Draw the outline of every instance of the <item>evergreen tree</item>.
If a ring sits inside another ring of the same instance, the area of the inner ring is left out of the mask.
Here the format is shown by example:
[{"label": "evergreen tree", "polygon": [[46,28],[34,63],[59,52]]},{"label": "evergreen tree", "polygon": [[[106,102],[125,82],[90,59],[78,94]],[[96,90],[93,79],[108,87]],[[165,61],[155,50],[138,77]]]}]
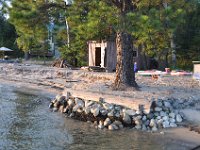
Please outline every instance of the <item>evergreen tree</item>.
[{"label": "evergreen tree", "polygon": [[7,47],[14,50],[10,55],[14,56],[15,57],[19,57],[21,53],[18,50],[17,45],[15,41],[16,41],[17,36],[14,26],[10,24],[4,16],[4,14],[0,13],[0,47]]},{"label": "evergreen tree", "polygon": [[[122,85],[137,86],[133,70],[133,44],[139,47],[141,44],[144,48],[145,53],[151,56],[155,56],[159,57],[165,54],[167,61],[172,52],[171,42],[173,42],[173,37],[175,29],[182,20],[182,15],[184,11],[185,4],[184,0],[179,1],[175,1],[171,0],[161,2],[159,1],[150,1],[146,0],[142,1],[120,0],[122,1],[114,0],[110,1],[106,0],[97,1],[89,0],[91,1],[83,0],[75,0],[69,12],[68,16],[70,23],[71,28],[70,30],[71,35],[74,40],[77,46],[83,46],[83,44],[77,44],[80,41],[84,41],[85,44],[87,40],[106,40],[112,37],[116,38],[117,52],[117,56],[116,77],[114,85],[117,89]],[[78,49],[77,52],[80,52],[81,47],[75,47]]]},{"label": "evergreen tree", "polygon": [[20,0],[12,0],[10,9],[9,10],[10,18],[9,20],[15,27],[18,35],[17,42],[18,45],[23,51],[28,52],[34,51],[35,53],[38,49],[40,54],[45,55],[47,54],[49,49],[50,49],[50,45],[52,41],[49,41],[49,36],[53,33],[53,29],[51,29],[50,30],[50,26],[56,22],[57,24],[59,21],[60,14],[59,12],[64,9],[64,1],[60,0],[56,3],[55,1],[49,0],[26,0],[28,1]]},{"label": "evergreen tree", "polygon": [[37,1],[37,4],[35,1],[29,0],[25,1],[21,0],[13,0],[12,2],[12,6],[9,13],[10,14],[10,18],[9,20],[15,27],[18,35],[17,42],[18,45],[22,50],[26,52],[35,49],[33,48],[41,47],[41,46],[44,42],[47,36],[47,32],[46,27],[47,20],[46,17],[45,17],[39,13],[39,7],[44,3],[41,1]]},{"label": "evergreen tree", "polygon": [[135,81],[135,78],[133,70],[133,40],[131,35],[129,31],[129,22],[127,16],[128,12],[133,12],[135,4],[133,4],[131,0],[124,0],[120,1],[116,0],[111,1],[103,0],[99,1],[91,0],[76,0],[73,4],[68,13],[69,20],[71,29],[71,34],[74,40],[80,41],[84,41],[85,44],[87,40],[106,40],[113,37],[116,38],[117,52],[117,56],[116,77],[114,87],[117,89],[121,87],[121,85],[131,86],[136,87],[137,85]]},{"label": "evergreen tree", "polygon": [[189,7],[186,9],[186,13],[184,18],[185,21],[181,24],[180,24],[175,33],[176,37],[175,36],[175,40],[177,47],[178,67],[185,69],[189,69],[191,70],[193,63],[192,65],[192,61],[199,60],[200,60],[200,18],[200,3],[197,1],[193,1],[193,3],[191,2]]},{"label": "evergreen tree", "polygon": [[95,40],[99,41],[108,39],[112,38],[113,32],[112,25],[113,25],[115,21],[115,13],[116,9],[110,6],[103,2],[93,0],[87,1],[81,1],[77,0],[68,8],[66,12],[67,18],[68,23],[69,23],[70,42],[68,45],[67,40],[68,40],[66,36],[67,34],[65,29],[61,30],[59,36],[59,40],[57,41],[62,42],[62,46],[63,45],[60,49],[63,55],[71,64],[80,66],[86,64],[87,54],[87,42],[91,40]]}]

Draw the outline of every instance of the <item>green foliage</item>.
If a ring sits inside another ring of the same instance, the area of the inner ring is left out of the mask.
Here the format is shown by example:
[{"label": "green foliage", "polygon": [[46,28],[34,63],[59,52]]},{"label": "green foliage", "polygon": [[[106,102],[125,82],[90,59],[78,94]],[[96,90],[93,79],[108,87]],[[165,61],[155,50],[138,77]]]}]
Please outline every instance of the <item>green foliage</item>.
[{"label": "green foliage", "polygon": [[13,0],[11,4],[12,4],[12,6],[9,10],[10,17],[10,21],[15,27],[18,35],[17,42],[18,46],[24,51],[39,50],[47,50],[48,48],[47,43],[48,34],[47,25],[54,17],[56,22],[59,15],[57,12],[57,8],[62,9],[62,5],[56,4],[52,3],[54,2],[39,0],[35,1],[31,0],[25,0],[27,1],[21,0]]},{"label": "green foliage", "polygon": [[15,41],[17,37],[16,32],[14,26],[9,23],[3,15],[3,14],[0,13],[0,47],[5,46],[3,47],[7,47],[14,50],[13,52],[8,55],[12,56],[11,55],[14,57],[18,57],[23,53],[20,53],[19,49],[18,51],[17,45]]},{"label": "green foliage", "polygon": [[192,61],[195,61],[200,60],[200,18],[200,3],[199,3],[196,1],[192,2],[194,3],[190,3],[190,8],[189,6],[186,10],[186,14],[184,18],[185,21],[181,24],[180,24],[175,33],[176,37],[175,36],[175,41],[177,45],[177,46],[178,66],[182,68],[191,69],[192,67]]},{"label": "green foliage", "polygon": [[86,64],[87,58],[87,42],[90,40],[97,40],[99,41],[108,39],[113,37],[114,32],[114,28],[115,28],[117,24],[117,20],[116,15],[117,9],[113,7],[108,5],[104,2],[103,1],[89,0],[88,1],[76,0],[70,7],[67,11],[66,14],[67,20],[69,24],[70,29],[69,32],[70,36],[70,40],[69,47],[67,46],[66,29],[64,29],[58,33],[57,40],[62,46],[60,47],[60,51],[63,57],[67,59],[69,63],[80,66]]},{"label": "green foliage", "polygon": [[39,1],[37,1],[37,3],[31,0],[24,1],[22,0],[13,0],[12,2],[12,6],[10,9],[10,17],[9,21],[15,26],[18,36],[17,41],[18,46],[24,51],[29,51],[33,49],[35,48],[33,47],[43,44],[47,35],[46,27],[45,25],[47,21],[41,17],[44,17],[40,14],[39,9],[40,4],[43,4]]},{"label": "green foliage", "polygon": [[162,56],[164,51],[169,51],[166,53],[169,53],[171,48],[170,44],[170,40],[173,38],[173,34],[177,27],[183,20],[184,9],[183,8],[186,4],[182,1],[167,1],[164,3],[160,3],[160,1],[147,1],[147,0],[138,4],[138,7],[136,12],[131,12],[127,15],[132,22],[131,21],[132,27],[131,31],[134,38],[135,38],[135,42],[136,46],[143,45],[144,48],[143,51],[150,56],[155,57],[160,57]]},{"label": "green foliage", "polygon": [[[144,51],[148,56],[155,57],[162,59],[170,58],[172,52],[171,41],[175,39],[178,62],[178,66],[185,67],[187,61],[191,62],[192,59],[199,60],[200,26],[199,18],[200,7],[197,0],[186,1],[184,0],[168,0],[162,1],[158,0],[148,1],[150,0],[132,1],[125,12],[122,8],[121,1],[115,0],[109,1],[111,0],[74,0],[71,6],[65,6],[64,0],[57,0],[53,3],[49,1],[39,0],[35,1],[31,0],[11,0],[12,7],[9,9],[10,17],[9,21],[15,26],[18,35],[17,42],[18,46],[25,51],[48,49],[47,38],[48,36],[47,25],[52,18],[56,25],[53,33],[57,42],[57,45],[63,57],[71,64],[78,66],[86,64],[87,58],[87,42],[90,40],[95,40],[99,41],[106,40],[114,40],[115,38],[116,32],[121,31],[131,33],[134,39],[134,43],[137,47],[142,46]],[[66,19],[69,26],[69,30],[67,30],[65,23]],[[4,2],[2,6],[5,6],[5,0],[0,0],[0,2]],[[121,0],[128,4],[129,0]]]}]

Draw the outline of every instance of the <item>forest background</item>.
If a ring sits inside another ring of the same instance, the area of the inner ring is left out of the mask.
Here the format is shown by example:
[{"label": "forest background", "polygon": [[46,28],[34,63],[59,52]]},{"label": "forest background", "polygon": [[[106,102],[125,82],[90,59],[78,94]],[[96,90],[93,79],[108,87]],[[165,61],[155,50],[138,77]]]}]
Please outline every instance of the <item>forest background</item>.
[{"label": "forest background", "polygon": [[[57,48],[60,52],[62,57],[66,59],[72,66],[82,66],[87,64],[87,41],[92,40],[100,41],[105,40],[111,40],[115,41],[118,33],[126,33],[130,34],[134,42],[134,46],[138,47],[142,47],[142,53],[150,57],[152,57],[165,60],[168,67],[191,70],[192,68],[192,61],[196,60],[200,60],[200,4],[199,0],[181,0],[177,1],[171,0],[141,0],[123,0],[121,4],[119,0],[76,0],[72,1],[54,0],[0,0],[0,47],[3,46],[14,49],[13,57],[22,57],[23,53],[37,50],[47,52],[51,46],[49,41],[49,37],[52,33]],[[176,55],[176,66],[173,61],[173,55]],[[129,5],[131,7],[124,7]]]}]

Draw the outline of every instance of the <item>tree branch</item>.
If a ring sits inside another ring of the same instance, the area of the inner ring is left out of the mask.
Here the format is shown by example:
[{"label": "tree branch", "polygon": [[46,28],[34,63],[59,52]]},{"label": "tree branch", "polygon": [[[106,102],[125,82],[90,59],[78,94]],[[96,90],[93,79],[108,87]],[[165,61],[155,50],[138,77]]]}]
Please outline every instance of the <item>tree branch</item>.
[{"label": "tree branch", "polygon": [[111,1],[116,7],[121,8],[122,6],[122,1],[118,0],[111,0]]}]

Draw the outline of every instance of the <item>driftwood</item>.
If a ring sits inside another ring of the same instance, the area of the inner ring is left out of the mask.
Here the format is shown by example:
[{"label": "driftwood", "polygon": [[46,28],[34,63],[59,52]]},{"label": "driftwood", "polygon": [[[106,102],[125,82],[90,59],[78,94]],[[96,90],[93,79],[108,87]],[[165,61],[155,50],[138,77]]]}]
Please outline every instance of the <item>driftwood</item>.
[{"label": "driftwood", "polygon": [[66,80],[66,82],[79,82],[81,80]]}]

